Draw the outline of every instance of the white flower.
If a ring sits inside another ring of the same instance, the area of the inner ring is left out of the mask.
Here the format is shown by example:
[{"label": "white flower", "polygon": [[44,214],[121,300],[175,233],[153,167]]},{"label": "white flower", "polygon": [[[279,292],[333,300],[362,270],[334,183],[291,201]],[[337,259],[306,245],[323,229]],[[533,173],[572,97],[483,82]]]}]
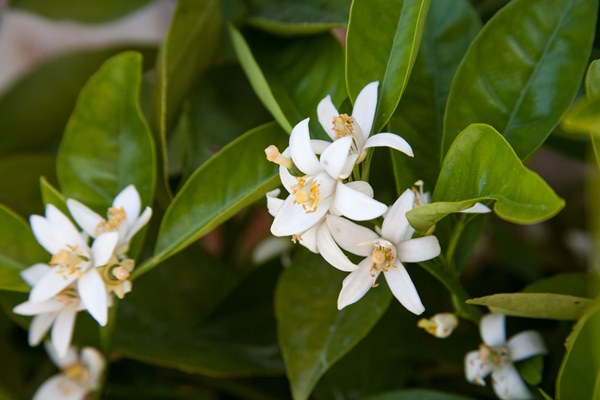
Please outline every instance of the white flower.
[{"label": "white flower", "polygon": [[415,195],[411,190],[406,190],[398,199],[390,209],[384,219],[381,230],[381,236],[367,228],[353,223],[343,218],[328,215],[326,222],[334,240],[342,248],[354,254],[367,257],[359,264],[357,269],[349,274],[343,281],[343,286],[338,299],[338,310],[361,299],[371,287],[377,286],[376,280],[382,271],[392,292],[402,305],[415,314],[421,314],[424,310],[421,300],[402,262],[420,262],[437,257],[440,253],[439,242],[435,236],[427,236],[414,239],[410,239],[413,232],[406,218],[406,212],[413,208]]},{"label": "white flower", "polygon": [[424,318],[418,321],[418,327],[425,329],[425,331],[436,337],[441,338],[447,338],[454,330],[458,324],[458,319],[454,314],[450,313],[439,313],[428,319]]},{"label": "white flower", "polygon": [[522,332],[510,338],[507,343],[505,333],[505,316],[501,314],[488,314],[481,318],[480,327],[481,336],[484,342],[479,349],[468,353],[465,358],[465,370],[466,378],[469,382],[484,386],[484,378],[491,373],[492,377],[492,385],[497,396],[502,399],[528,399],[533,398],[512,362],[523,360],[536,355],[546,354],[547,350],[539,333],[531,330]]},{"label": "white flower", "polygon": [[127,185],[115,198],[107,213],[107,219],[105,219],[78,201],[73,199],[67,199],[67,205],[74,219],[85,232],[94,239],[105,232],[118,232],[118,240],[115,251],[115,255],[122,255],[128,251],[130,242],[133,237],[143,226],[147,224],[152,215],[152,211],[150,207],[146,207],[140,216],[141,206],[141,200],[139,194],[134,185]]},{"label": "white flower", "polygon": [[34,284],[29,297],[29,301],[38,303],[51,299],[60,293],[77,280],[77,291],[84,307],[100,325],[104,326],[107,321],[107,311],[108,303],[105,284],[97,268],[106,264],[112,257],[119,235],[115,232],[101,233],[90,248],[70,220],[53,205],[46,205],[46,218],[36,215],[31,216],[30,221],[33,232],[38,241],[52,256],[49,264],[51,268]]},{"label": "white flower", "polygon": [[47,350],[54,363],[62,370],[60,374],[55,375],[46,380],[35,393],[33,400],[82,400],[86,398],[87,394],[99,388],[100,386],[100,380],[105,367],[105,362],[101,354],[93,348],[89,347],[83,348],[79,355],[72,346],[65,355],[61,357],[54,353],[51,346],[47,346]]},{"label": "white flower", "polygon": [[326,96],[318,105],[317,110],[318,118],[321,125],[330,138],[335,141],[347,137],[352,138],[349,157],[342,171],[343,177],[348,177],[355,163],[360,163],[366,155],[366,149],[373,147],[391,147],[413,157],[413,151],[409,144],[400,136],[392,133],[380,133],[369,137],[371,132],[377,104],[378,82],[371,82],[363,88],[357,96],[351,116],[341,114],[333,104],[330,95]]},{"label": "white flower", "polygon": [[[290,146],[281,155],[271,147],[267,148],[268,159],[280,164],[280,177],[283,185],[290,194],[281,205],[272,224],[271,231],[274,236],[288,236],[297,235],[307,231],[316,224],[330,211],[358,221],[370,220],[382,215],[387,210],[386,206],[352,187],[352,185],[341,183],[340,174],[346,162],[352,142],[352,138],[343,138],[333,143],[324,142],[310,139],[307,118],[295,126],[290,136]],[[293,166],[305,175],[293,176],[288,169],[291,165],[293,160]],[[287,159],[288,154],[292,160]]]}]

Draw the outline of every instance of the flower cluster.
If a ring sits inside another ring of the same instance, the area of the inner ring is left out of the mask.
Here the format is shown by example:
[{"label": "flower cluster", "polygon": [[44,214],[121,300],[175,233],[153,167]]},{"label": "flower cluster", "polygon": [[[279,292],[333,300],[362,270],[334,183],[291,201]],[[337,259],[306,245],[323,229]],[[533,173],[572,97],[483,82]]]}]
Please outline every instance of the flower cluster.
[{"label": "flower cluster", "polygon": [[[419,188],[407,189],[390,208],[374,198],[374,192],[369,183],[356,178],[357,165],[365,160],[369,147],[389,147],[412,157],[413,153],[409,144],[398,135],[386,132],[370,135],[376,110],[378,82],[371,82],[357,96],[351,116],[339,113],[328,95],[317,106],[318,120],[331,141],[311,139],[308,118],[298,123],[291,132],[288,148],[281,153],[274,145],[266,148],[267,159],[280,165],[279,171],[282,184],[289,194],[286,199],[280,199],[278,189],[267,194],[268,211],[275,217],[270,231],[277,237],[291,236],[294,243],[298,242],[313,252],[318,253],[331,265],[350,274],[344,279],[338,301],[338,309],[342,309],[363,297],[370,288],[378,286],[377,279],[382,272],[395,297],[412,313],[421,314],[424,308],[416,289],[403,263],[420,262],[436,258],[440,253],[440,244],[434,235],[413,238],[414,232],[405,215],[414,207],[428,202],[428,195],[422,192],[422,182],[418,182]],[[380,229],[372,230],[353,221],[369,221],[384,216]],[[344,252],[365,258],[357,264],[353,263]]]},{"label": "flower cluster", "polygon": [[150,219],[152,212],[148,206],[142,213],[140,196],[134,186],[130,185],[120,192],[107,212],[107,218],[102,217],[83,204],[73,199],[67,200],[67,206],[73,219],[84,232],[79,231],[69,218],[53,205],[47,204],[44,217],[36,215],[31,216],[30,223],[36,239],[51,255],[49,262],[36,264],[23,271],[21,276],[32,288],[27,301],[16,306],[13,311],[18,314],[33,316],[29,332],[29,343],[33,346],[39,344],[51,327],[51,343],[59,358],[65,357],[70,345],[77,313],[85,309],[102,326],[107,324],[108,314],[107,310],[112,304],[112,293],[121,298],[131,290],[131,283],[128,279],[135,264],[133,260],[126,257],[131,239]]}]

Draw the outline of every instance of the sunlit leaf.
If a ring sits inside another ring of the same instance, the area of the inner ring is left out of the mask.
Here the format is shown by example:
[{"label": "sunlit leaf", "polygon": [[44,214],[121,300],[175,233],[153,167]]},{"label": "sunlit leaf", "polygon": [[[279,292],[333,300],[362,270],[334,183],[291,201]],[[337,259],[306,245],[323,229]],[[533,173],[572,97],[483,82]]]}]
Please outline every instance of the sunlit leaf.
[{"label": "sunlit leaf", "polygon": [[346,68],[346,76],[349,95],[353,101],[364,86],[373,81],[379,81],[379,99],[373,129],[377,132],[388,122],[395,110],[405,89],[414,63],[417,57],[429,6],[431,0],[355,0],[352,4],[347,35]]},{"label": "sunlit leaf", "polygon": [[469,49],[454,79],[448,102],[444,127],[443,154],[448,151],[455,137],[471,123],[488,123],[504,135],[521,159],[527,158],[542,144],[555,127],[575,96],[585,70],[593,41],[598,2],[594,0],[514,0],[501,9],[484,27]]}]

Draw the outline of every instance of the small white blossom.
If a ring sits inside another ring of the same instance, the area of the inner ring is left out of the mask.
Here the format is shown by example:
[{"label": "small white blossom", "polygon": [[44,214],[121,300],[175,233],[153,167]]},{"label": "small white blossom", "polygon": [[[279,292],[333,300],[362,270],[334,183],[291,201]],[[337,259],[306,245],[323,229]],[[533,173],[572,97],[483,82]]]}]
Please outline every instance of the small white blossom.
[{"label": "small white blossom", "polygon": [[538,332],[528,330],[515,335],[506,342],[505,329],[505,316],[501,314],[488,314],[481,318],[480,327],[480,332],[484,343],[480,345],[479,350],[468,352],[465,358],[465,370],[466,378],[469,382],[485,386],[484,378],[491,373],[492,377],[492,385],[497,396],[504,400],[531,399],[532,395],[512,362],[523,360],[537,355],[546,354],[547,350],[541,336]]},{"label": "small white blossom", "polygon": [[34,395],[33,400],[83,400],[91,392],[100,388],[100,382],[105,366],[105,362],[101,354],[93,348],[89,347],[83,348],[79,355],[73,347],[69,348],[65,355],[61,357],[53,351],[52,346],[47,346],[47,350],[55,365],[61,369],[61,373],[51,377],[43,383]]},{"label": "small white blossom", "polygon": [[450,313],[439,313],[428,319],[424,318],[418,321],[418,327],[423,328],[427,332],[436,337],[441,338],[446,338],[451,335],[454,330],[458,324],[458,319],[454,314]]}]

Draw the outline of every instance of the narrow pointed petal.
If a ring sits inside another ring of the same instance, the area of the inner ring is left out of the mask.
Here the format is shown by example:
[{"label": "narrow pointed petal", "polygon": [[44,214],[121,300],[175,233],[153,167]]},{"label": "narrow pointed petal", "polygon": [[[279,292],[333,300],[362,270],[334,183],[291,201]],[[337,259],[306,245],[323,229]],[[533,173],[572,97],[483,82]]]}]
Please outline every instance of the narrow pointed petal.
[{"label": "narrow pointed petal", "polygon": [[390,133],[379,133],[368,138],[364,145],[364,149],[374,147],[387,147],[392,148],[401,152],[411,157],[415,157],[412,149],[408,142],[400,136],[396,134]]},{"label": "narrow pointed petal", "polygon": [[335,106],[332,102],[331,98],[328,94],[325,98],[320,101],[317,107],[317,111],[318,119],[322,127],[332,140],[335,140],[336,133],[333,129],[333,118],[339,116],[339,112]]},{"label": "narrow pointed petal", "polygon": [[388,269],[388,271],[384,271],[384,275],[391,291],[398,300],[406,309],[415,314],[418,315],[423,313],[425,309],[421,301],[417,291],[405,267],[401,263],[396,263],[396,267]]},{"label": "narrow pointed petal", "polygon": [[67,199],[67,206],[71,214],[79,226],[91,237],[95,238],[98,225],[103,221],[102,217],[86,206],[78,201],[73,199]]},{"label": "narrow pointed petal", "polygon": [[488,363],[483,361],[480,356],[479,351],[475,350],[470,352],[466,354],[465,361],[465,375],[468,382],[476,384],[481,386],[485,386],[484,378],[489,375],[491,371],[490,367]]},{"label": "narrow pointed petal", "polygon": [[406,189],[402,194],[389,209],[387,214],[384,219],[382,226],[382,237],[394,243],[398,243],[406,237],[406,233],[412,230],[406,217],[406,213],[414,207],[415,194],[409,189]]},{"label": "narrow pointed petal", "polygon": [[125,238],[125,243],[129,243],[133,238],[149,221],[152,215],[152,210],[150,207],[146,207],[142,213],[129,228],[129,230]]},{"label": "narrow pointed petal", "polygon": [[81,355],[81,361],[86,367],[88,371],[89,375],[88,381],[91,388],[93,390],[97,389],[100,385],[100,379],[102,375],[103,371],[105,367],[105,361],[101,354],[95,349],[90,347],[87,347],[82,350]]},{"label": "narrow pointed petal", "polygon": [[252,260],[254,264],[262,264],[276,257],[280,256],[284,253],[289,251],[291,245],[288,239],[279,237],[269,236],[260,242],[254,249],[252,253]]},{"label": "narrow pointed petal", "polygon": [[372,198],[374,197],[374,193],[373,189],[369,183],[365,181],[354,181],[346,183],[346,187],[347,186],[355,190],[360,192],[369,197]]},{"label": "narrow pointed petal", "polygon": [[328,211],[331,200],[330,198],[325,199],[320,202],[315,212],[307,213],[303,210],[302,206],[298,204],[294,204],[294,197],[289,195],[279,210],[275,218],[271,227],[271,233],[276,236],[290,236],[295,234],[299,234],[306,231],[318,222]]},{"label": "narrow pointed petal", "polygon": [[51,342],[59,358],[65,357],[69,348],[71,342],[75,320],[77,311],[72,308],[67,308],[58,314],[53,325],[51,335]]},{"label": "narrow pointed petal", "polygon": [[547,349],[541,336],[538,332],[530,330],[524,331],[510,338],[508,342],[508,346],[512,362],[513,361],[519,361],[536,355],[547,354]]},{"label": "narrow pointed petal", "polygon": [[18,305],[13,308],[13,312],[17,314],[27,316],[31,316],[40,314],[47,313],[57,312],[64,308],[64,304],[59,301],[52,299],[47,300],[38,302],[27,301]]},{"label": "narrow pointed petal", "polygon": [[30,346],[36,346],[41,342],[53,323],[57,315],[56,313],[47,313],[45,314],[40,314],[33,318],[29,327],[28,341]]},{"label": "narrow pointed petal", "polygon": [[356,264],[352,263],[348,258],[341,250],[335,242],[330,233],[327,224],[322,223],[317,232],[317,241],[318,251],[327,262],[334,267],[340,270],[348,272],[354,271],[358,268]]},{"label": "narrow pointed petal", "polygon": [[463,213],[487,213],[491,212],[491,209],[485,205],[479,202],[476,203],[476,204],[469,208],[468,208],[458,212]]},{"label": "narrow pointed petal", "polygon": [[492,385],[496,394],[500,399],[507,400],[527,399],[531,399],[532,396],[527,386],[523,381],[513,364],[508,364],[492,372]]},{"label": "narrow pointed petal", "polygon": [[309,119],[307,118],[297,124],[293,129],[290,135],[289,145],[291,157],[296,167],[307,175],[315,175],[322,170],[322,168],[317,157],[312,148],[308,125]]},{"label": "narrow pointed petal", "polygon": [[337,179],[340,175],[346,164],[349,155],[349,151],[352,144],[352,137],[345,137],[337,140],[328,146],[322,154],[320,160],[322,165],[332,178]]},{"label": "narrow pointed petal", "polygon": [[308,229],[308,230],[301,234],[301,237],[299,241],[300,244],[312,252],[318,255],[317,236],[318,228],[321,226],[319,222],[312,227]]},{"label": "narrow pointed petal", "polygon": [[372,286],[376,278],[373,277],[370,270],[372,262],[370,258],[367,258],[358,264],[358,269],[352,272],[343,280],[342,289],[340,292],[337,303],[338,311],[349,305],[354,303],[361,299],[368,291]]},{"label": "narrow pointed petal", "polygon": [[494,347],[500,346],[505,344],[506,340],[505,331],[505,316],[502,314],[493,314],[488,314],[482,317],[480,324],[480,333],[483,340],[487,345]]},{"label": "narrow pointed petal", "polygon": [[49,265],[40,263],[34,265],[20,272],[21,277],[32,287],[40,281],[46,273],[47,273],[52,269]]},{"label": "narrow pointed petal", "polygon": [[279,169],[279,173],[282,184],[288,192],[289,193],[293,192],[292,191],[292,186],[293,186],[298,183],[297,182],[297,177],[295,177],[290,173],[288,169],[280,165]]},{"label": "narrow pointed petal", "polygon": [[340,211],[342,215],[356,221],[364,221],[376,218],[384,214],[387,209],[386,205],[365,195],[362,193],[347,186],[338,181],[337,185],[335,199],[335,208]]},{"label": "narrow pointed petal", "polygon": [[339,245],[343,249],[353,254],[365,257],[369,256],[372,251],[372,247],[371,243],[380,237],[374,232],[367,228],[354,223],[342,217],[331,215],[326,216],[326,222],[330,233],[333,238]]},{"label": "narrow pointed petal", "polygon": [[33,287],[30,293],[29,300],[33,302],[41,302],[50,299],[60,292],[70,284],[77,279],[78,275],[77,273],[69,274],[61,274],[57,272],[57,269],[52,269],[49,273],[45,274],[43,278]]},{"label": "narrow pointed petal", "polygon": [[359,125],[364,136],[363,139],[363,143],[369,136],[371,131],[377,105],[378,87],[379,82],[375,81],[370,83],[364,87],[358,95],[354,104],[352,116]]},{"label": "narrow pointed petal", "polygon": [[68,244],[75,246],[80,249],[85,249],[87,246],[83,241],[79,231],[73,224],[70,219],[66,216],[52,204],[48,204],[46,207],[46,220],[52,225],[54,233]]},{"label": "narrow pointed petal", "polygon": [[115,248],[119,238],[119,234],[116,232],[105,232],[98,236],[94,241],[92,246],[91,251],[93,262],[93,267],[104,266],[113,255]]},{"label": "narrow pointed petal", "polygon": [[397,244],[397,258],[402,262],[420,262],[432,259],[438,256],[441,251],[438,239],[434,236],[426,236],[424,237],[402,241]]},{"label": "narrow pointed petal", "polygon": [[34,395],[33,400],[53,400],[57,399],[64,400],[80,400],[84,399],[88,391],[82,386],[77,383],[73,380],[63,375],[54,375],[43,383],[41,387],[36,392]]},{"label": "narrow pointed petal", "polygon": [[61,250],[65,245],[65,241],[57,236],[53,229],[53,226],[43,217],[36,215],[32,215],[30,218],[30,224],[34,235],[36,239],[44,249],[46,249],[49,253],[54,254]]},{"label": "narrow pointed petal", "polygon": [[281,193],[280,189],[275,189],[266,193],[267,207],[269,214],[274,217],[278,212],[284,202],[284,200],[277,197]]},{"label": "narrow pointed petal", "polygon": [[79,357],[75,347],[71,346],[68,349],[65,355],[61,357],[59,357],[51,343],[52,342],[45,341],[44,346],[48,355],[51,360],[58,368],[62,369],[75,363],[79,361]]},{"label": "narrow pointed petal", "polygon": [[83,305],[97,322],[102,326],[106,325],[107,321],[107,291],[103,280],[97,270],[93,268],[86,272],[78,281],[78,291]]},{"label": "narrow pointed petal", "polygon": [[139,194],[137,190],[134,185],[130,184],[121,191],[115,198],[113,202],[113,207],[118,208],[124,208],[126,215],[127,226],[132,226],[138,217],[140,213],[141,207],[141,199]]},{"label": "narrow pointed petal", "polygon": [[313,150],[315,154],[319,155],[323,153],[328,146],[333,142],[319,139],[311,139],[311,145]]},{"label": "narrow pointed petal", "polygon": [[[355,154],[350,154],[347,159],[344,166],[339,174],[339,179],[344,179],[348,178],[351,174],[358,158],[359,154],[357,153],[353,153]],[[374,196],[369,196],[372,197]]]}]

